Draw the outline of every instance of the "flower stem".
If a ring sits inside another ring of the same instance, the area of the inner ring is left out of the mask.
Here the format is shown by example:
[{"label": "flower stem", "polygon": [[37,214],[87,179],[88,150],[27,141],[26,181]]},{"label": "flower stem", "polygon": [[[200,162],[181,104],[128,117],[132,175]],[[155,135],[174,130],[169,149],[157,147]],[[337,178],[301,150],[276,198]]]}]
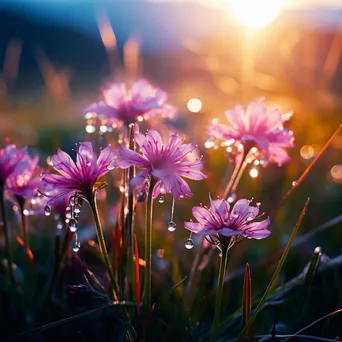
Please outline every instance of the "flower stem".
[{"label": "flower stem", "polygon": [[96,199],[96,194],[94,193],[92,198],[90,199],[89,203],[91,207],[93,214],[95,222],[97,235],[99,244],[103,259],[109,275],[114,294],[114,300],[118,300],[119,289],[115,279],[108,254],[104,237],[98,211]]},{"label": "flower stem", "polygon": [[156,182],[152,176],[151,178],[148,193],[147,199],[146,210],[146,215],[145,248],[145,259],[146,263],[145,272],[145,303],[146,317],[150,316],[152,304],[151,297],[151,275],[152,267],[151,269],[152,247],[152,229],[153,207],[153,189]]},{"label": "flower stem", "polygon": [[212,333],[211,342],[215,342],[219,328],[220,311],[221,307],[223,289],[225,273],[228,257],[227,259],[229,247],[222,246],[222,244],[221,243],[222,249],[222,254],[220,262],[218,284],[216,301],[214,319]]},{"label": "flower stem", "polygon": [[29,248],[28,232],[27,221],[25,216],[24,213],[25,200],[24,198],[20,196],[16,196],[17,202],[18,203],[21,217],[21,235],[23,238],[25,245],[26,248]]},{"label": "flower stem", "polygon": [[14,275],[12,267],[12,258],[9,241],[9,235],[7,223],[7,219],[5,206],[4,197],[4,188],[0,186],[0,205],[2,217],[3,228],[5,240],[6,256],[8,264],[8,270],[11,284],[13,285],[15,284]]},{"label": "flower stem", "polygon": [[244,147],[244,149],[242,153],[241,154],[241,158],[235,167],[226,188],[224,192],[223,198],[227,200],[230,195],[235,192],[238,184],[245,169],[248,164],[246,161],[248,155],[250,151],[250,147],[248,146],[249,147]]}]

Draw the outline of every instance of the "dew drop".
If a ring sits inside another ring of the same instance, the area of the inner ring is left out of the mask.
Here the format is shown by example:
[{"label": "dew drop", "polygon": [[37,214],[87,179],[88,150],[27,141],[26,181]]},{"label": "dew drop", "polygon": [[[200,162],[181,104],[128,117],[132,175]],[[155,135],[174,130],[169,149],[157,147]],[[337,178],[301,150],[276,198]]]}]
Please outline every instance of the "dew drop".
[{"label": "dew drop", "polygon": [[79,214],[81,210],[81,205],[80,204],[76,204],[74,208],[74,213]]},{"label": "dew drop", "polygon": [[115,167],[114,163],[112,163],[107,166],[107,170],[111,171],[111,169],[112,171]]},{"label": "dew drop", "polygon": [[23,213],[25,216],[29,216],[30,214],[29,215],[29,210],[25,209],[24,208]]},{"label": "dew drop", "polygon": [[240,212],[238,211],[234,212],[232,212],[232,217],[234,218],[238,218],[240,214]]},{"label": "dew drop", "polygon": [[170,221],[168,224],[168,231],[170,232],[174,232],[176,229],[176,223],[174,221]]},{"label": "dew drop", "polygon": [[58,221],[57,224],[57,229],[61,230],[63,227],[63,223],[60,221]]},{"label": "dew drop", "polygon": [[297,184],[297,182],[295,181],[294,182],[293,180],[292,185],[294,188]]},{"label": "dew drop", "polygon": [[71,232],[76,232],[77,230],[77,221],[74,219],[70,219],[69,222],[69,228]]},{"label": "dew drop", "polygon": [[165,201],[163,196],[160,196],[158,202],[161,204],[165,202],[163,201]]},{"label": "dew drop", "polygon": [[249,217],[246,218],[247,221],[249,221],[253,220],[253,218],[249,216]]},{"label": "dew drop", "polygon": [[261,202],[256,202],[256,206],[258,209],[261,205]]},{"label": "dew drop", "polygon": [[44,209],[45,215],[46,216],[50,216],[51,214],[51,209],[47,204]]},{"label": "dew drop", "polygon": [[314,253],[317,254],[323,253],[322,252],[322,250],[320,246],[318,246],[314,249]]},{"label": "dew drop", "polygon": [[236,199],[236,195],[234,192],[232,195],[231,193],[231,197],[230,195],[227,200],[229,204],[233,203]]},{"label": "dew drop", "polygon": [[73,248],[73,251],[77,253],[80,249],[81,244],[80,244],[79,240],[78,242],[76,242]]},{"label": "dew drop", "polygon": [[190,250],[191,249],[194,247],[194,241],[190,238],[189,237],[186,241],[185,246],[185,248]]},{"label": "dew drop", "polygon": [[91,162],[88,162],[86,165],[89,167],[90,165],[91,167]]}]

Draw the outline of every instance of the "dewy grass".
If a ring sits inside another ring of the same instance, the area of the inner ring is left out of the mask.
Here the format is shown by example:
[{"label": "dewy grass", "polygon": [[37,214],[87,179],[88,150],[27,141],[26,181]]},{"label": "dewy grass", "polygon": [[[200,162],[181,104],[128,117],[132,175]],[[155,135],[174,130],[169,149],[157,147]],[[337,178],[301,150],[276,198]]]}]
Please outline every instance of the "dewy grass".
[{"label": "dewy grass", "polygon": [[266,289],[259,303],[255,309],[251,317],[245,325],[243,329],[239,335],[236,341],[242,341],[248,331],[255,320],[257,316],[262,309],[265,302],[273,286],[275,281],[279,275],[281,271],[286,259],[290,249],[292,243],[296,235],[302,221],[306,212],[310,199],[308,199],[305,204],[300,216],[293,230],[280,260]]}]

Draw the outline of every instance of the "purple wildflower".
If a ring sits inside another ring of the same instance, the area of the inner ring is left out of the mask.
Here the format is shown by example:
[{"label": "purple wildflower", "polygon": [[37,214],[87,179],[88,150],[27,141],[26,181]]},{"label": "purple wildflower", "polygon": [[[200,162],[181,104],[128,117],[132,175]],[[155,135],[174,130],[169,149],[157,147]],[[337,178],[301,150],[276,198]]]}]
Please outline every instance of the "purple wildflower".
[{"label": "purple wildflower", "polygon": [[158,88],[153,87],[150,83],[145,80],[138,80],[129,90],[125,83],[117,83],[111,84],[102,90],[103,101],[98,102],[91,105],[85,110],[85,118],[89,120],[90,119],[97,118],[105,122],[107,127],[128,125],[140,121],[146,120],[157,115],[170,118],[174,116],[175,111],[174,107],[166,104],[167,95],[165,92]]},{"label": "purple wildflower", "polygon": [[271,160],[275,161],[280,166],[289,161],[290,158],[284,148],[294,147],[294,141],[293,132],[288,130],[283,127],[283,123],[289,120],[293,113],[281,114],[278,109],[268,110],[265,104],[261,101],[256,100],[249,104],[245,112],[240,104],[233,109],[225,112],[228,122],[229,120],[230,126],[218,123],[216,119],[214,120],[209,128],[209,134],[212,138],[226,142],[227,150],[231,150],[231,145],[244,145],[248,142],[252,143],[254,158],[263,160],[265,165]]},{"label": "purple wildflower", "polygon": [[7,144],[4,148],[0,149],[0,187],[4,187],[5,183],[9,176],[14,172],[21,162],[21,161],[27,153],[25,148],[18,150],[17,149],[16,145],[12,144]]},{"label": "purple wildflower", "polygon": [[254,221],[261,217],[258,206],[255,207],[250,205],[251,200],[243,199],[237,201],[232,209],[226,200],[212,200],[210,197],[210,208],[199,206],[192,207],[192,213],[198,222],[185,222],[185,228],[192,232],[200,235],[223,236],[227,237],[238,236],[243,236],[249,238],[260,239],[268,237],[270,233],[270,231],[266,229],[270,223],[269,217],[261,221]]},{"label": "purple wildflower", "polygon": [[120,146],[119,152],[120,158],[118,162],[118,166],[124,169],[134,165],[144,170],[136,174],[135,178],[132,179],[131,184],[135,187],[143,184],[149,175],[158,180],[153,191],[153,198],[155,198],[160,194],[171,193],[173,197],[177,199],[192,196],[192,193],[189,186],[182,178],[183,177],[194,180],[202,180],[208,176],[202,173],[203,165],[201,158],[197,158],[192,154],[197,147],[191,144],[183,144],[181,138],[176,134],[171,135],[167,144],[164,144],[161,136],[157,131],[151,130],[145,135],[135,131],[134,139],[140,147],[142,154],[136,152]]},{"label": "purple wildflower", "polygon": [[21,154],[22,157],[20,162],[17,166],[13,172],[8,178],[6,184],[11,193],[16,196],[25,199],[31,199],[37,195],[37,190],[41,188],[42,183],[40,179],[39,174],[41,170],[38,164],[39,160],[38,156],[31,158],[25,149]]},{"label": "purple wildflower", "polygon": [[76,165],[67,153],[59,149],[58,148],[58,153],[51,157],[51,166],[60,174],[47,174],[43,175],[42,180],[49,185],[51,185],[52,190],[50,194],[43,194],[48,197],[54,198],[69,194],[76,193],[80,196],[88,199],[92,198],[95,185],[99,178],[114,168],[114,163],[117,158],[116,153],[111,150],[110,145],[103,149],[102,149],[99,155],[93,150],[93,145],[89,142],[83,142],[78,147],[76,161]]}]

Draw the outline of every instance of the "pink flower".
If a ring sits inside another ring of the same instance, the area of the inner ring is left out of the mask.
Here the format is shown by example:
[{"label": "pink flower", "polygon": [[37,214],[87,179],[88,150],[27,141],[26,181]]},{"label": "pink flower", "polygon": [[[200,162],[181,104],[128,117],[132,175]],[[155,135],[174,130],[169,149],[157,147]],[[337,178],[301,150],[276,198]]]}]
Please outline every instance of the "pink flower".
[{"label": "pink flower", "polygon": [[17,146],[13,144],[9,144],[4,147],[4,148],[0,149],[0,185],[2,188],[5,184],[5,183],[8,178],[16,169],[20,164],[22,159],[23,159],[27,152],[26,153],[26,148],[20,149],[22,150],[17,150]]},{"label": "pink flower", "polygon": [[223,236],[227,237],[236,236],[243,236],[249,238],[260,239],[268,237],[270,233],[270,231],[266,229],[270,223],[270,218],[260,221],[254,221],[261,217],[258,206],[255,207],[250,205],[251,201],[244,199],[238,200],[231,211],[229,203],[225,200],[212,200],[209,195],[210,201],[210,208],[199,206],[192,207],[192,213],[198,222],[185,222],[185,228],[196,234],[202,235]]},{"label": "pink flower", "polygon": [[165,104],[167,97],[166,93],[159,89],[154,87],[145,80],[140,80],[135,83],[129,90],[125,84],[126,83],[115,83],[110,85],[102,90],[102,95],[104,100],[93,104],[85,110],[85,118],[87,119],[98,118],[105,121],[107,126],[114,124],[118,126],[128,125],[139,121],[147,120],[150,118],[159,114],[164,117],[173,117],[176,110],[172,106]]},{"label": "pink flower", "polygon": [[38,165],[39,159],[38,155],[33,158],[30,157],[25,149],[25,154],[23,154],[21,161],[17,166],[13,173],[9,177],[7,180],[6,185],[13,195],[20,197],[24,199],[28,199],[32,198],[37,194],[37,190],[41,188],[42,184],[39,175],[40,171],[40,167]]},{"label": "pink flower", "polygon": [[109,146],[101,150],[99,157],[93,149],[91,142],[83,142],[78,147],[76,161],[76,165],[67,153],[59,149],[57,153],[51,157],[51,166],[60,174],[47,174],[43,175],[42,180],[53,189],[50,194],[45,193],[44,195],[51,198],[54,198],[69,194],[76,193],[80,196],[89,199],[93,196],[95,184],[101,176],[105,175],[108,171],[113,169],[117,155],[113,152]]},{"label": "pink flower", "polygon": [[194,180],[201,180],[208,177],[202,173],[203,165],[202,160],[193,155],[196,146],[189,144],[182,144],[182,139],[176,134],[170,136],[167,144],[164,144],[160,134],[154,130],[150,130],[146,135],[136,132],[134,139],[141,149],[142,154],[133,151],[121,146],[119,152],[120,158],[118,161],[118,167],[125,168],[135,165],[143,170],[136,175],[132,180],[132,186],[138,186],[145,182],[145,179],[150,175],[158,180],[154,188],[153,195],[154,199],[160,194],[171,193],[173,197],[178,199],[193,195],[189,186],[182,178],[183,177]]},{"label": "pink flower", "polygon": [[237,145],[241,144],[245,145],[250,141],[255,148],[254,155],[257,159],[263,160],[265,166],[271,160],[275,161],[280,166],[291,159],[283,148],[294,147],[294,134],[283,127],[283,123],[290,119],[293,113],[281,114],[278,109],[268,110],[265,104],[261,101],[256,100],[249,104],[245,112],[240,104],[233,109],[225,112],[227,118],[231,126],[220,124],[215,119],[209,128],[209,135],[214,139],[226,141],[228,147],[233,144]]}]

